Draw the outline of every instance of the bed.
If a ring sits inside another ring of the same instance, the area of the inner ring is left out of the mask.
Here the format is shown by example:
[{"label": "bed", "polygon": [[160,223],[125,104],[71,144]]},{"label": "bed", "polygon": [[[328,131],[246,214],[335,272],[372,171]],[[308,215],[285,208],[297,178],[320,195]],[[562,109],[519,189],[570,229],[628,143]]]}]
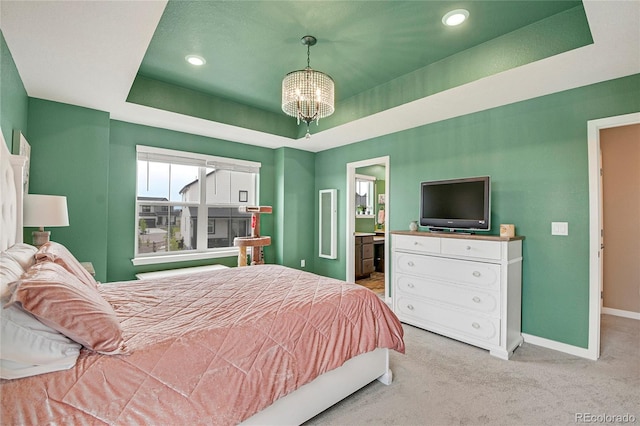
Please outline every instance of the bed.
[{"label": "bed", "polygon": [[[2,140],[2,224],[0,242],[3,259],[13,256],[20,259],[20,276],[11,282],[4,276],[3,312],[27,313],[37,320],[37,326],[54,328],[68,342],[58,370],[0,381],[2,424],[300,424],[375,379],[389,385],[392,376],[388,364],[389,349],[404,352],[401,324],[391,311],[374,293],[357,285],[277,265],[259,265],[157,279],[104,284],[94,283],[64,246],[52,242],[37,250],[21,242],[21,181],[20,159],[9,154]],[[3,342],[3,358],[8,346]]]}]

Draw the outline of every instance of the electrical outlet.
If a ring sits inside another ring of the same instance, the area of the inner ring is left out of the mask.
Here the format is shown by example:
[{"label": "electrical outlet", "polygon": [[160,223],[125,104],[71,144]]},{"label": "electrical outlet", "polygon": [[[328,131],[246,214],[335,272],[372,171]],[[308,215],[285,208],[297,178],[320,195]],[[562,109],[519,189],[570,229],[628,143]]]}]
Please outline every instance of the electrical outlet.
[{"label": "electrical outlet", "polygon": [[568,222],[552,222],[551,233],[553,235],[569,236],[568,235]]},{"label": "electrical outlet", "polygon": [[300,265],[303,269],[306,265],[306,263],[305,259],[303,259],[300,261]]}]

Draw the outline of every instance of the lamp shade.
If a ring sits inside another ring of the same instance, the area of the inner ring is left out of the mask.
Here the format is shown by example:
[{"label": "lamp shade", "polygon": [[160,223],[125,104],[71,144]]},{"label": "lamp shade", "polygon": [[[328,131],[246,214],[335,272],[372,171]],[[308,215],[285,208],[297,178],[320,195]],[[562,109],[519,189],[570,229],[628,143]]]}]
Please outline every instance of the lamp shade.
[{"label": "lamp shade", "polygon": [[282,109],[287,115],[295,117],[309,124],[311,121],[315,121],[333,114],[334,110],[334,82],[332,78],[326,74],[307,67],[303,70],[293,71],[287,74],[283,80],[282,85]]},{"label": "lamp shade", "polygon": [[24,201],[24,212],[23,225],[31,227],[46,227],[69,226],[67,206],[67,200],[66,196],[41,195],[31,194],[25,194]]}]

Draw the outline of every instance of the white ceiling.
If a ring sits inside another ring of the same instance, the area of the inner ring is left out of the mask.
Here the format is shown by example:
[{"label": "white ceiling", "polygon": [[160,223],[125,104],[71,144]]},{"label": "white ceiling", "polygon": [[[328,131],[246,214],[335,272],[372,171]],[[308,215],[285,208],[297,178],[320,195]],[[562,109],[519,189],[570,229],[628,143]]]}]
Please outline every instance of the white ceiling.
[{"label": "white ceiling", "polygon": [[223,124],[126,102],[127,96],[165,6],[166,1],[88,1],[68,2],[46,1],[4,1],[0,2],[0,26],[29,96],[106,111],[113,119],[272,148],[287,146],[315,152],[507,104],[599,82],[640,73],[640,1],[620,1],[586,0],[584,6],[592,33],[594,44],[551,57],[454,88],[336,127],[314,134],[311,140],[296,140]]}]

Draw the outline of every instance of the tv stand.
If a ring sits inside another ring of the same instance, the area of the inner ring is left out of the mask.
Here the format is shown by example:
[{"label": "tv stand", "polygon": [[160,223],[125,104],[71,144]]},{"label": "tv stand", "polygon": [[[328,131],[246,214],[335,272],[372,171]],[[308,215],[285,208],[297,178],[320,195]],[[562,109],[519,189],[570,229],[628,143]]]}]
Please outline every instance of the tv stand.
[{"label": "tv stand", "polygon": [[491,355],[507,360],[522,342],[521,327],[522,237],[505,237],[482,235],[461,235],[449,232],[442,233],[394,231],[392,235],[392,258],[393,266],[391,272],[393,308],[400,321],[489,350]]}]

